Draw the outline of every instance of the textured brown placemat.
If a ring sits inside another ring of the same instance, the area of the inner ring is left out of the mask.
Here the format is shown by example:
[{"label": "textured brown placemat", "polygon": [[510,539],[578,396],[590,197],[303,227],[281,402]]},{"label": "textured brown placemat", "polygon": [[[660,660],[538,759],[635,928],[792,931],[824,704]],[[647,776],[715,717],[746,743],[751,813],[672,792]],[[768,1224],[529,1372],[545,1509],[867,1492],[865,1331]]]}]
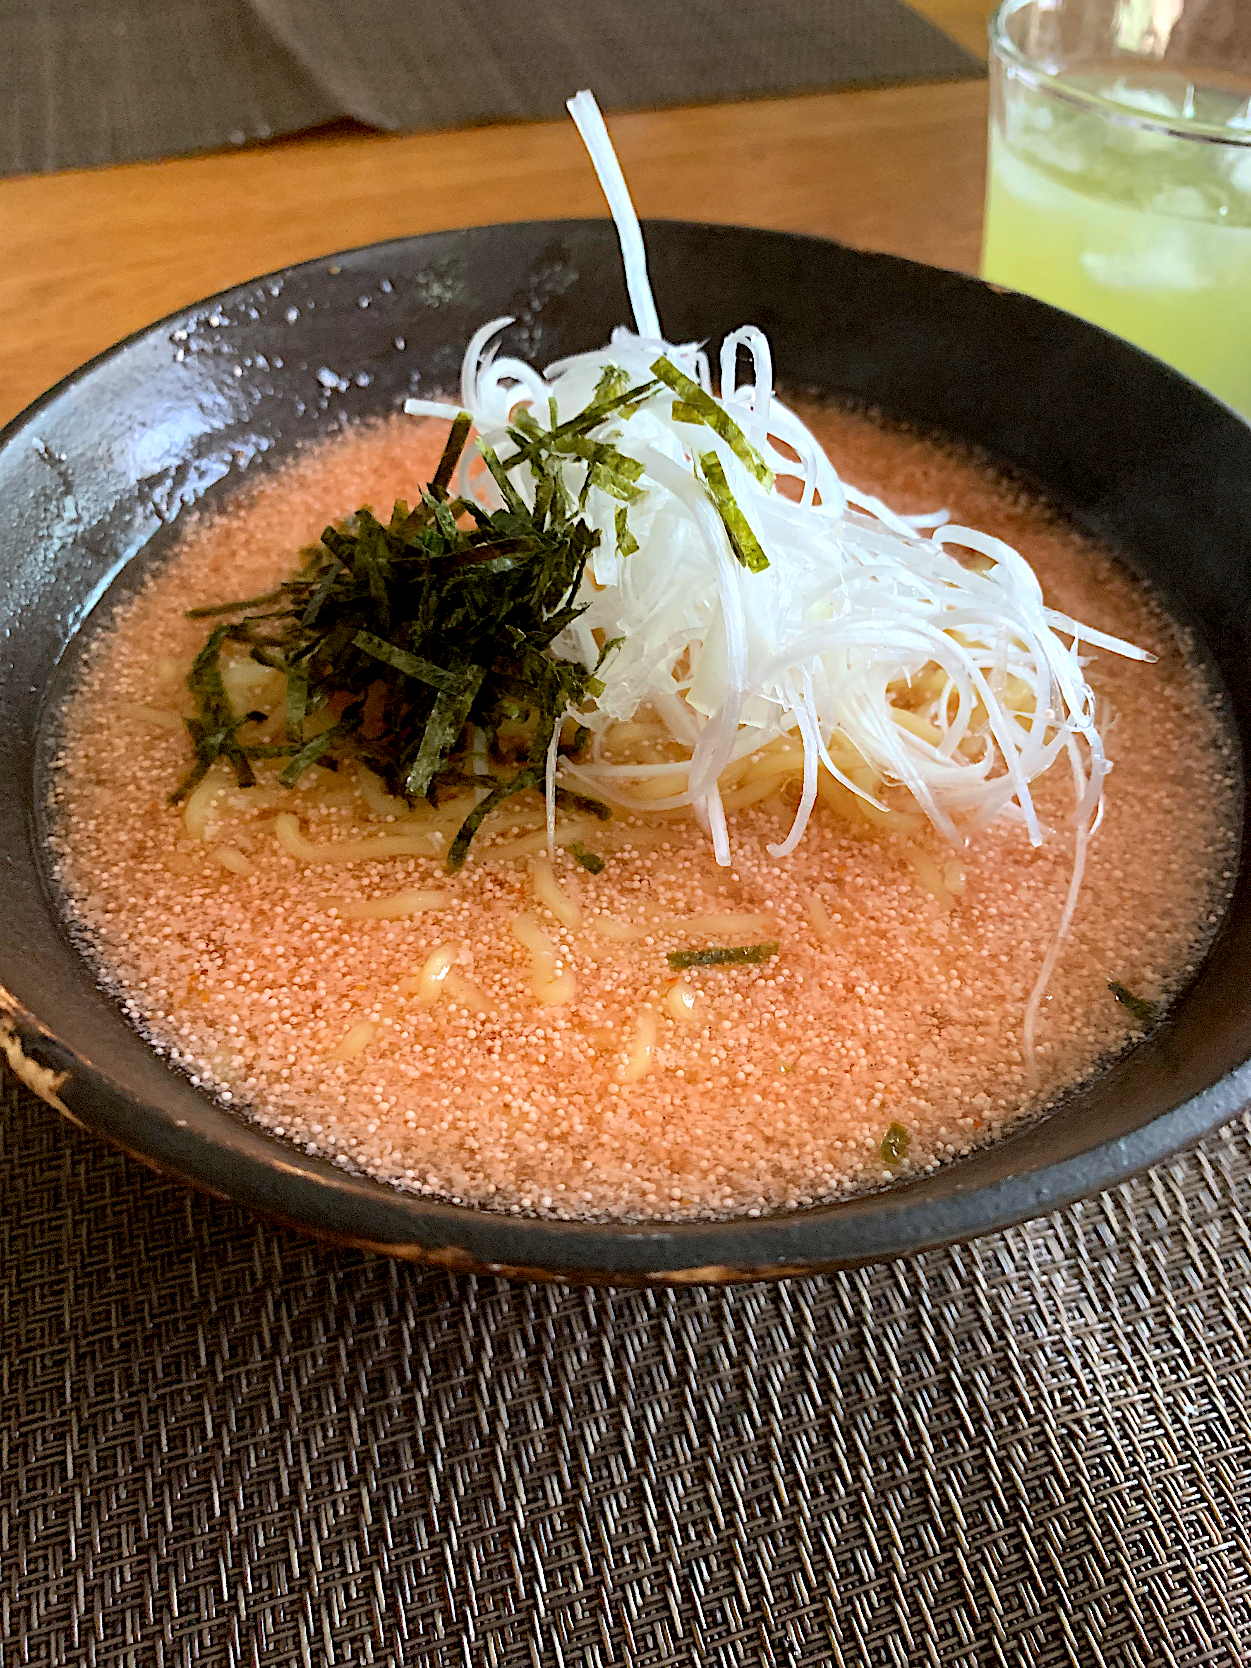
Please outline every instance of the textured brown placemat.
[{"label": "textured brown placemat", "polygon": [[594,1292],[433,1275],[367,1255],[326,1248],[159,1181],[9,1088],[0,1120],[0,1663],[105,1665],[386,1664],[390,1668],[817,1668],[1079,1664],[1226,1668],[1251,1659],[1251,1120],[1245,1116],[1172,1165],[1054,1217],[956,1249],[844,1275],[730,1289]]},{"label": "textured brown placemat", "polygon": [[573,91],[591,85],[606,109],[650,108],[899,81],[979,76],[985,67],[900,0],[3,0],[0,10],[0,59],[6,67],[0,111],[0,174],[15,174],[179,154],[283,134],[346,117],[385,129],[453,128],[471,123],[556,117]]}]

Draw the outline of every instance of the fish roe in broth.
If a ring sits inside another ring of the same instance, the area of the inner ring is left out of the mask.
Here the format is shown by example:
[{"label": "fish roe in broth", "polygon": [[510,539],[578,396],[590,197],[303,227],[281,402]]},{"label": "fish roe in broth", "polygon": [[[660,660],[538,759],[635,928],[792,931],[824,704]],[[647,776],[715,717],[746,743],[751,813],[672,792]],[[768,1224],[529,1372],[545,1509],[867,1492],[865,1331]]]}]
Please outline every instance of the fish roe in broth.
[{"label": "fish roe in broth", "polygon": [[[728,816],[734,862],[722,869],[690,815],[597,822],[582,835],[599,873],[559,850],[550,873],[517,846],[541,847],[542,805],[506,810],[483,828],[462,871],[448,876],[437,857],[406,853],[332,867],[297,855],[309,843],[404,834],[385,804],[370,804],[351,770],[307,772],[296,789],[237,788],[228,774],[199,797],[194,834],[166,795],[187,769],[185,673],[205,634],[185,607],[264,592],[289,574],[299,548],[364,502],[382,513],[432,475],[446,427],[402,418],[346,430],[241,490],[224,512],[190,514],[177,553],[91,639],[65,724],[53,785],[56,859],[70,920],[135,1025],[197,1081],[280,1136],[405,1189],[496,1209],[573,1218],[691,1218],[797,1208],[922,1172],[989,1140],[1098,1069],[1141,1027],[1108,980],[1156,1005],[1182,986],[1206,948],[1231,881],[1236,769],[1203,677],[1167,618],[1108,556],[966,453],[847,411],[809,406],[802,411],[844,476],[906,513],[942,508],[1015,544],[1039,574],[1049,604],[1154,651],[1154,666],[1095,653],[1086,675],[1105,705],[1112,772],[1076,915],[1041,1009],[1034,1081],[1021,1042],[1025,1005],[1059,920],[1072,868],[1071,783],[1060,768],[1033,787],[1049,836],[1033,850],[1021,825],[999,820],[957,855],[934,836],[884,834],[819,806],[793,857],[777,860],[765,850],[790,827],[795,783]],[[671,970],[669,951],[777,943],[767,960]],[[298,835],[275,837],[284,810],[299,816]]]}]

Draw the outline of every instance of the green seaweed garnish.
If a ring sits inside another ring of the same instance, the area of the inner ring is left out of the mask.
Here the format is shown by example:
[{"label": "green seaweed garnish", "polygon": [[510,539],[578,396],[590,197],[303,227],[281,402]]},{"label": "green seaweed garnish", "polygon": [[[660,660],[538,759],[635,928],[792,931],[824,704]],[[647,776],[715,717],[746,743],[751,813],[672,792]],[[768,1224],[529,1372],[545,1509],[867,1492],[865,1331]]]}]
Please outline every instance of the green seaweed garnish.
[{"label": "green seaweed garnish", "polygon": [[[330,768],[350,756],[382,778],[392,796],[438,803],[440,791],[465,786],[470,725],[486,733],[492,773],[469,779],[490,790],[463,823],[448,851],[447,869],[458,869],[484,817],[518,791],[543,785],[545,758],[557,723],[603,689],[594,672],[552,653],[552,642],[584,611],[576,601],[586,563],[601,537],[581,519],[559,480],[560,457],[586,457],[598,483],[626,498],[640,467],[588,433],[629,402],[623,373],[602,381],[586,412],[543,438],[530,459],[540,485],[531,511],[507,476],[517,459],[502,463],[488,447],[482,451],[506,504],[493,514],[448,493],[471,426],[466,412],[454,420],[435,474],[413,508],[398,500],[386,524],[364,507],[344,526],[328,527],[292,578],[264,597],[192,610],[192,617],[240,616],[215,625],[186,679],[197,713],[187,724],[193,751],[193,767],[169,798],[181,801],[220,757],[229,760],[241,787],[254,783],[251,759],[283,757],[287,761],[280,780],[289,787],[313,764]],[[239,732],[268,714],[235,715],[222,680],[221,654],[229,643],[286,676],[282,743],[250,741]],[[608,818],[608,806],[560,791],[561,799]],[[514,739],[511,754],[498,740],[506,723]],[[532,439],[519,428],[512,436],[529,448]],[[263,615],[247,611],[270,603],[279,605]]]},{"label": "green seaweed garnish", "polygon": [[679,422],[704,424],[728,444],[735,455],[766,488],[772,487],[774,477],[760,454],[721,405],[696,382],[663,355],[650,366],[652,374],[680,396],[673,406],[673,416]]},{"label": "green seaweed garnish", "polygon": [[253,786],[255,779],[249,760],[249,749],[239,738],[239,732],[250,723],[263,721],[267,715],[260,711],[250,711],[241,717],[235,715],[222,679],[220,664],[220,648],[231,631],[229,624],[216,626],[194,661],[185,683],[196,700],[197,717],[183,720],[192,743],[194,761],[192,767],[169,799],[174,803],[190,794],[220,757],[227,759],[234,769],[240,787]]},{"label": "green seaweed garnish", "polygon": [[236,612],[243,608],[262,606],[281,599],[284,593],[279,589],[263,595],[240,602],[202,607],[187,611],[186,617],[192,619],[207,618]]},{"label": "green seaweed garnish", "polygon": [[448,872],[456,872],[462,867],[470,844],[475,834],[487,816],[497,809],[511,796],[527,789],[537,787],[543,782],[545,771],[544,764],[532,764],[518,771],[491,791],[466,818],[450,846],[445,865]]},{"label": "green seaweed garnish", "polygon": [[743,947],[716,947],[700,950],[668,952],[667,959],[670,968],[676,972],[695,967],[718,966],[762,963],[777,955],[780,947],[776,940]]},{"label": "green seaweed garnish", "polygon": [[716,505],[735,556],[741,565],[753,572],[759,572],[769,567],[769,560],[732,493],[727,481],[721,461],[714,452],[699,454],[700,469],[706,485]]},{"label": "green seaweed garnish", "polygon": [[628,503],[641,495],[635,484],[642,473],[642,465],[615,447],[616,432],[592,436],[615,416],[625,421],[659,385],[655,380],[630,388],[625,372],[612,364],[604,369],[592,398],[580,413],[545,430],[529,413],[519,413],[508,429],[509,436],[518,449],[499,465],[506,475],[523,464],[529,466],[536,479],[551,475],[553,463],[579,459],[589,464],[582,496],[595,484]]},{"label": "green seaweed garnish", "polygon": [[629,529],[627,507],[623,503],[615,514],[615,534],[617,550],[620,555],[629,556],[637,552],[639,546],[637,540]]},{"label": "green seaweed garnish", "polygon": [[454,420],[446,440],[444,450],[429,487],[430,496],[437,500],[446,496],[456,466],[460,459],[472,425],[472,417],[468,412],[461,411]]},{"label": "green seaweed garnish", "polygon": [[1107,986],[1117,1001],[1127,1009],[1135,1021],[1144,1028],[1150,1025],[1157,1016],[1157,1004],[1134,993],[1117,981],[1108,978]]},{"label": "green seaweed garnish", "polygon": [[907,1154],[911,1141],[911,1132],[899,1122],[891,1122],[880,1144],[880,1155],[884,1163],[892,1167],[899,1164]]},{"label": "green seaweed garnish", "polygon": [[581,867],[593,874],[602,873],[606,866],[604,858],[596,853],[587,849],[581,841],[572,841],[567,848],[570,854]]},{"label": "green seaweed garnish", "polygon": [[595,816],[602,821],[610,820],[613,814],[610,806],[598,799],[558,786],[556,790],[556,803],[562,809],[577,811]]}]

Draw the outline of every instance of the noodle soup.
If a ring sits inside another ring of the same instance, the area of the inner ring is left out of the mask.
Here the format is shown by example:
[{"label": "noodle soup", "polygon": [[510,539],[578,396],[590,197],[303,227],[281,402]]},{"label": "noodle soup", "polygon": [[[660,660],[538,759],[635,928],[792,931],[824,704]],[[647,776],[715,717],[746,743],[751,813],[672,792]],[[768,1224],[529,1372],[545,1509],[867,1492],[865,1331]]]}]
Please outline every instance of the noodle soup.
[{"label": "noodle soup", "polygon": [[[1033,785],[1042,843],[1020,821],[992,821],[959,850],[900,801],[883,813],[824,771],[802,842],[779,857],[805,785],[799,733],[772,735],[720,776],[730,861],[723,865],[690,809],[618,809],[607,819],[575,797],[559,806],[551,856],[543,792],[517,793],[483,824],[456,873],[444,857],[477,793],[471,779],[432,805],[395,798],[367,768],[306,769],[292,789],[278,785],[280,760],[256,759],[257,786],[242,788],[220,758],[177,806],[167,796],[187,770],[188,670],[206,635],[187,607],[270,592],[321,529],[369,503],[381,513],[436,471],[446,425],[401,418],[337,435],[238,493],[223,512],[190,516],[177,553],[91,640],[66,720],[54,788],[58,871],[72,923],[135,1025],[206,1088],[290,1141],[410,1190],[495,1209],[576,1218],[694,1218],[800,1207],[925,1171],[1037,1114],[1128,1044],[1186,979],[1203,953],[1227,891],[1233,851],[1232,760],[1202,674],[1167,619],[1111,559],[968,456],[845,411],[809,409],[806,421],[844,473],[906,514],[943,508],[1016,544],[1037,572],[1050,605],[1151,650],[1152,666],[1098,654],[1085,671],[1099,703],[1111,774],[1076,913],[1041,998],[1032,1049],[1024,1033],[1026,1010],[1071,892],[1071,783],[1051,773]],[[653,784],[686,780],[670,728],[644,706],[597,737],[599,770],[649,768]],[[255,734],[278,736],[284,680],[246,655],[225,656],[222,683],[234,713],[261,712]],[[904,691],[895,702],[903,726],[928,723]]]}]

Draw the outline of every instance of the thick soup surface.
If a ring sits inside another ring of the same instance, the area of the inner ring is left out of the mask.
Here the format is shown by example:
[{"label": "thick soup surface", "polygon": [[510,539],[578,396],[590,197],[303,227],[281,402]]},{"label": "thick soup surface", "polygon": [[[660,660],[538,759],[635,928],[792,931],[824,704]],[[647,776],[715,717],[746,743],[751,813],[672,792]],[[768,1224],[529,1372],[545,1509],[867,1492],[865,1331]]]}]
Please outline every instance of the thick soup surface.
[{"label": "thick soup surface", "polygon": [[[200,1081],[280,1135],[407,1189],[501,1209],[577,1217],[693,1217],[797,1207],[926,1169],[982,1143],[1096,1069],[1140,1024],[1108,982],[1155,1004],[1182,985],[1206,945],[1230,879],[1234,801],[1233,769],[1202,680],[1165,617],[1108,557],[969,458],[849,412],[805,411],[842,475],[906,513],[941,508],[1016,545],[1039,573],[1049,603],[1156,653],[1153,666],[1095,653],[1087,675],[1106,706],[1105,739],[1114,764],[1077,914],[1041,1011],[1034,1077],[1021,1044],[1025,1005],[1060,918],[1073,860],[1070,783],[1059,768],[1036,791],[1052,833],[1034,850],[1019,825],[997,823],[957,854],[926,833],[888,834],[820,805],[792,858],[770,858],[795,805],[794,776],[729,816],[734,865],[719,869],[706,838],[687,816],[580,820],[581,851],[603,859],[597,873],[562,848],[549,876],[534,865],[542,807],[520,801],[485,827],[459,875],[403,843],[411,830],[348,771],[308,771],[297,790],[238,789],[224,773],[189,808],[166,803],[187,764],[184,675],[206,632],[186,607],[266,592],[326,525],[368,502],[382,515],[432,474],[444,426],[401,419],[339,435],[240,492],[226,515],[189,516],[179,552],[90,644],[67,722],[55,785],[59,866],[72,920],[137,1026]],[[767,945],[767,959],[673,970],[670,952]],[[330,842],[398,838],[387,855],[326,862]],[[246,666],[231,693],[240,712],[253,699]]]}]

